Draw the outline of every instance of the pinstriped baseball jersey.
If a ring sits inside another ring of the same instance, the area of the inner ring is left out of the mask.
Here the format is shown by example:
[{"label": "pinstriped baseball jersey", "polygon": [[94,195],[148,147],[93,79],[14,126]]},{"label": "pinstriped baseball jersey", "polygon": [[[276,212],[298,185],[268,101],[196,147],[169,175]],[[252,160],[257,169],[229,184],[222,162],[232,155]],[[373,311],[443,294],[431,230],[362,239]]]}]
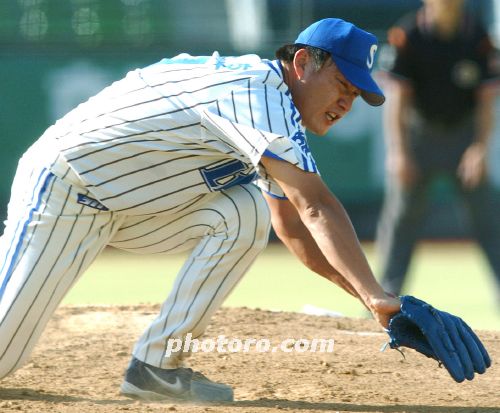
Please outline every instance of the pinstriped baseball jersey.
[{"label": "pinstriped baseball jersey", "polygon": [[[303,170],[317,172],[316,165],[308,147],[299,114],[292,101],[278,61],[264,60],[255,55],[236,57],[221,57],[216,51],[211,57],[196,57],[183,54],[142,69],[133,71],[69,113],[48,130],[41,139],[41,145],[57,145],[58,151],[64,162],[56,162],[51,169],[57,175],[67,174],[67,166],[105,208],[130,215],[165,213],[194,201],[202,194],[252,182],[272,195],[280,197],[285,195],[259,163],[261,156],[273,156],[292,163]],[[83,199],[82,203],[93,201]]]},{"label": "pinstriped baseball jersey", "polygon": [[259,163],[262,156],[272,156],[294,164],[307,171],[316,172],[316,166],[308,148],[298,112],[292,102],[278,62],[267,61],[253,55],[234,58],[215,54],[210,57],[178,56],[132,72],[68,114],[49,129],[22,157],[16,173],[5,232],[0,239],[0,256],[4,257],[0,269],[0,379],[24,364],[53,312],[66,293],[106,245],[135,252],[156,253],[191,250],[190,254],[157,318],[145,332],[134,348],[134,357],[157,367],[176,368],[182,365],[184,353],[165,356],[165,341],[172,337],[183,337],[190,331],[196,338],[202,334],[212,316],[266,244],[270,226],[269,209],[254,183],[275,196],[284,195]]}]

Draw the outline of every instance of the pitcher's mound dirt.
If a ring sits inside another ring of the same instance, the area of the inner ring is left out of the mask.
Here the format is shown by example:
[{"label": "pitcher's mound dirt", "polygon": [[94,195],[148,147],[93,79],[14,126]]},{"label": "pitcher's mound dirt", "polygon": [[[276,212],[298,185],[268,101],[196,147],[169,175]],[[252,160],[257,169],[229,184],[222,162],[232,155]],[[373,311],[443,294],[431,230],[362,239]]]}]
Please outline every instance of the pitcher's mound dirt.
[{"label": "pitcher's mound dirt", "polygon": [[288,352],[282,351],[259,353],[252,347],[251,352],[217,353],[194,352],[189,361],[190,365],[215,380],[234,386],[236,402],[227,404],[198,405],[175,403],[146,403],[132,400],[119,395],[119,388],[134,342],[159,310],[159,306],[142,305],[122,307],[63,307],[56,312],[28,364],[0,382],[0,412],[228,412],[319,412],[500,413],[500,368],[496,363],[500,358],[500,331],[482,331],[478,333],[489,351],[494,363],[487,373],[468,382],[457,385],[436,362],[409,350],[405,351],[405,358],[395,350],[378,351],[388,338],[374,321],[312,316],[292,313],[226,308],[217,313],[205,337],[214,339],[223,334],[227,339],[269,339],[274,347],[286,339],[334,338],[335,342],[333,352]]}]

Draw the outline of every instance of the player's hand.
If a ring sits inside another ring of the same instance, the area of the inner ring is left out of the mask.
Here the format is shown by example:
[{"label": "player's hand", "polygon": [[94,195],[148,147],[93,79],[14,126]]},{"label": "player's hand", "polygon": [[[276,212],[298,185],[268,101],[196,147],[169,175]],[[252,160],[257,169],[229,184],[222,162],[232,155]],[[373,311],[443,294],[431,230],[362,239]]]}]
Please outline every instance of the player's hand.
[{"label": "player's hand", "polygon": [[485,144],[479,143],[474,143],[467,148],[463,155],[458,168],[457,174],[464,187],[468,189],[472,189],[478,186],[485,177],[487,169],[487,149]]},{"label": "player's hand", "polygon": [[392,294],[386,293],[384,297],[372,299],[369,304],[368,307],[376,321],[383,327],[387,330],[389,323],[389,321],[392,317],[394,315],[400,311],[400,299]]}]

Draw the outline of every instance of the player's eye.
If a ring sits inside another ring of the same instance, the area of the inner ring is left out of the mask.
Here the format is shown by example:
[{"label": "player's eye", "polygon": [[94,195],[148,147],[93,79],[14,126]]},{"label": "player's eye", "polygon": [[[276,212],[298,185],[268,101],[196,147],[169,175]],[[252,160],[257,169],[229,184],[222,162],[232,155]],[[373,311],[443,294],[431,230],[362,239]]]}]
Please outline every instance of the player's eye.
[{"label": "player's eye", "polygon": [[[346,93],[349,93],[349,86],[347,82],[342,79],[337,77],[336,80],[341,84],[344,89]],[[359,89],[356,88],[356,89],[351,92],[355,99],[356,97],[360,96],[361,93]]]},{"label": "player's eye", "polygon": [[339,78],[337,78],[337,81],[345,88],[349,87],[348,86],[346,82]]}]

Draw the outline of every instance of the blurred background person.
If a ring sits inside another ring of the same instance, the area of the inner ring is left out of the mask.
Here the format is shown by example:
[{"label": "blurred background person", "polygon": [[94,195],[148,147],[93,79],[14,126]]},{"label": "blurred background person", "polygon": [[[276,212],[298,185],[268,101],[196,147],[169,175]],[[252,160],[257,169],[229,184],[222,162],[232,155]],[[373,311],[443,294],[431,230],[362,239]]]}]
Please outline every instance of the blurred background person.
[{"label": "blurred background person", "polygon": [[[493,69],[494,48],[487,32],[480,22],[467,12],[463,0],[424,0],[421,8],[401,19],[388,33],[388,40],[395,50],[395,57],[389,76],[390,99],[385,115],[385,129],[387,150],[386,159],[387,175],[385,199],[377,231],[377,244],[381,257],[382,284],[387,291],[397,294],[401,292],[418,236],[425,219],[430,185],[437,177],[446,175],[454,184],[465,203],[476,238],[488,258],[500,291],[500,211],[494,207],[494,193],[487,176],[488,149],[494,123],[494,103],[497,84],[493,80],[498,75]],[[500,305],[500,294],[496,297]]]}]

